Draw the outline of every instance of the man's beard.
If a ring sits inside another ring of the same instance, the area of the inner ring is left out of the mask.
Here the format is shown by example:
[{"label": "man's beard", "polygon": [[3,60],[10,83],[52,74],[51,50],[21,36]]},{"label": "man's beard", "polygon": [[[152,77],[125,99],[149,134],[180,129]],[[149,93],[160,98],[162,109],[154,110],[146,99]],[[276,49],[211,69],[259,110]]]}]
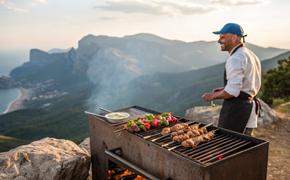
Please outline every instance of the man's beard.
[{"label": "man's beard", "polygon": [[227,48],[225,44],[223,43],[220,44],[221,51],[227,51]]}]

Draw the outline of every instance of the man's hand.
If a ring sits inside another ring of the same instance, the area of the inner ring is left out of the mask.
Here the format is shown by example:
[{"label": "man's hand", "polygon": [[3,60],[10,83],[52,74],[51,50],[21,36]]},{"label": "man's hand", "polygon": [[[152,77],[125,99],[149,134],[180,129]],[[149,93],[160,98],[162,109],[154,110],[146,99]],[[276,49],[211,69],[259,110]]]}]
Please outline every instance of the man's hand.
[{"label": "man's hand", "polygon": [[206,101],[210,101],[214,99],[213,94],[214,93],[204,93],[202,96],[202,98]]},{"label": "man's hand", "polygon": [[202,98],[206,101],[211,101],[217,99],[228,99],[233,97],[235,97],[231,95],[224,90],[219,90],[221,91],[217,91],[212,93],[204,93],[202,96]]}]

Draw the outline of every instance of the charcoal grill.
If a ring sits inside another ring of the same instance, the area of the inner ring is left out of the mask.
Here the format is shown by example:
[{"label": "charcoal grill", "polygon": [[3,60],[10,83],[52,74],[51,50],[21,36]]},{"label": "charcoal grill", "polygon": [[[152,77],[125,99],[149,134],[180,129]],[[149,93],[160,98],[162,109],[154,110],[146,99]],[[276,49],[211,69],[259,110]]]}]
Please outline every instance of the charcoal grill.
[{"label": "charcoal grill", "polygon": [[[89,122],[91,145],[91,154],[93,179],[106,179],[108,167],[108,160],[111,160],[151,179],[176,179],[185,180],[189,179],[202,180],[265,180],[267,173],[268,149],[268,142],[221,128],[211,126],[207,127],[208,131],[215,130],[215,137],[211,140],[200,144],[195,148],[184,148],[179,143],[173,142],[170,136],[166,136],[161,135],[162,128],[153,129],[145,132],[141,132],[133,134],[122,129],[125,124],[111,124],[99,117],[89,115]],[[147,113],[160,114],[158,112],[137,106],[133,106],[117,110],[130,113],[132,118],[143,116]],[[190,125],[196,123],[179,117],[178,122],[188,123]],[[114,153],[113,149],[118,149],[122,151],[122,154]],[[205,123],[199,126],[205,126]]]}]

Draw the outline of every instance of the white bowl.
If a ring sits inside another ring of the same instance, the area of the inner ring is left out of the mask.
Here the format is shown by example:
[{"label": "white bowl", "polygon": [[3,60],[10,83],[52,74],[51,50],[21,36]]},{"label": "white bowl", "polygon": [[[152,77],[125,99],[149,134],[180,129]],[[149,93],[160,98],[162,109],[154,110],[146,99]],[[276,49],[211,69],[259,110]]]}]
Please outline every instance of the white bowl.
[{"label": "white bowl", "polygon": [[129,113],[125,112],[112,112],[105,115],[105,116],[108,121],[112,123],[119,123],[125,121],[130,115]]}]

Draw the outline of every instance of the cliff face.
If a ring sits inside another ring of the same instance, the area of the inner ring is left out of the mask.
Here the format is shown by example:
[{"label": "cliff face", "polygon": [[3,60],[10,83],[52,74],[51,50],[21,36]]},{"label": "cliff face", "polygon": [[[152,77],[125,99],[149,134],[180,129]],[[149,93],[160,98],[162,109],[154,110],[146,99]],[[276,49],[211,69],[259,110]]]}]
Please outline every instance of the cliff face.
[{"label": "cliff face", "polygon": [[87,150],[83,148],[81,148],[71,141],[51,138],[45,138],[38,141],[32,142],[31,144],[20,146],[7,152],[0,153],[0,179],[16,179],[39,180],[72,180],[70,179],[79,180],[83,180],[87,179],[89,171],[90,163],[90,156]]}]

